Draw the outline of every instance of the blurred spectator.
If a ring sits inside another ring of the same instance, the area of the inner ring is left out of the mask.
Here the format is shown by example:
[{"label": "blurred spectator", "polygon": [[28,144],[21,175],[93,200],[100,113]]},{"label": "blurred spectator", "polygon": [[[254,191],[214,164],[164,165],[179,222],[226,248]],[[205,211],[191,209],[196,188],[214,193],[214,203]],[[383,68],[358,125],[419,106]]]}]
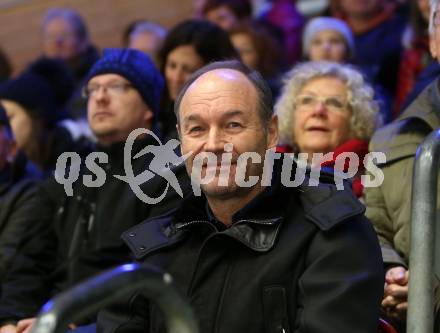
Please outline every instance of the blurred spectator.
[{"label": "blurred spectator", "polygon": [[264,77],[271,89],[274,100],[278,95],[281,83],[279,78],[285,67],[284,51],[278,40],[274,39],[264,26],[257,22],[252,22],[246,25],[233,28],[229,33],[232,43],[240,55],[242,62],[252,69],[256,70]]},{"label": "blurred spectator", "polygon": [[400,63],[395,102],[393,109],[393,118],[396,118],[404,105],[407,106],[406,99],[413,89],[417,80],[419,74],[429,65],[436,62],[431,56],[429,48],[429,39],[428,28],[430,8],[429,0],[416,0],[411,2],[411,17],[410,23],[406,28],[403,38],[403,45],[405,49]]},{"label": "blurred spectator", "polygon": [[174,111],[174,101],[186,81],[193,72],[212,61],[238,58],[238,55],[233,46],[227,33],[213,23],[199,20],[189,20],[181,23],[170,30],[164,42],[163,47],[159,53],[161,71],[165,78],[166,86],[161,101],[161,110],[159,116],[160,127],[162,134],[166,137],[177,137],[176,124],[176,117]]},{"label": "blurred spectator", "polygon": [[[373,98],[373,90],[364,80],[361,74],[350,66],[327,62],[308,62],[294,67],[289,73],[282,94],[274,108],[279,118],[280,142],[284,146],[278,147],[281,152],[289,151],[308,154],[308,162],[313,164],[318,163],[322,166],[333,167],[337,157],[340,153],[351,152],[356,153],[361,162],[368,152],[368,143],[373,132],[381,123],[377,104]],[[360,175],[364,170],[360,167],[359,172],[353,180],[353,190],[359,198],[362,194],[362,185],[360,181]],[[313,154],[318,153],[326,154],[333,151],[332,159],[322,161],[313,159]],[[345,173],[348,168],[348,162],[344,166]]]},{"label": "blurred spectator", "polygon": [[0,49],[0,83],[10,78],[10,77],[12,73],[12,67],[9,59],[4,50]]},{"label": "blurred spectator", "polygon": [[61,8],[53,8],[48,10],[43,20],[43,41],[44,55],[50,58],[54,58],[62,60],[66,63],[73,72],[76,83],[81,83],[88,71],[99,57],[97,50],[91,44],[87,27],[82,17],[75,11],[71,9]]},{"label": "blurred spectator", "polygon": [[[102,57],[92,68],[86,78],[85,92],[88,99],[88,113],[90,125],[99,141],[95,151],[106,155],[107,159],[95,158],[89,166],[82,167],[77,182],[72,183],[72,194],[68,196],[63,187],[52,178],[48,179],[39,190],[33,203],[33,213],[28,216],[30,227],[24,234],[22,245],[3,284],[0,302],[0,332],[28,332],[41,306],[55,295],[92,276],[109,268],[129,261],[129,251],[120,238],[121,232],[148,218],[164,212],[159,209],[174,208],[167,206],[168,198],[153,206],[139,200],[126,182],[113,176],[124,174],[124,148],[126,139],[133,130],[139,128],[149,129],[154,121],[154,115],[157,111],[163,79],[147,55],[137,50],[125,49],[105,49]],[[162,177],[154,176],[140,186],[142,193],[153,198],[164,190],[167,184]],[[139,175],[151,162],[152,154],[145,154],[131,160],[134,174]],[[133,144],[133,156],[145,147],[158,145],[151,136],[145,135],[137,138]],[[87,186],[83,179],[87,177],[101,179],[104,172],[104,182],[99,186]],[[74,324],[90,323],[95,320],[94,315]]]},{"label": "blurred spectator", "polygon": [[[428,85],[394,122],[378,130],[371,139],[370,150],[382,152],[386,155],[386,161],[378,165],[383,173],[383,183],[378,187],[366,188],[365,192],[366,214],[373,224],[381,244],[384,264],[386,268],[386,282],[382,307],[385,314],[400,323],[402,327],[406,327],[406,318],[408,303],[408,282],[411,274],[408,270],[410,255],[411,201],[414,162],[417,148],[429,134],[440,128],[440,93],[439,76]],[[431,40],[430,46],[432,55],[440,64],[440,20],[437,14],[440,9],[440,0],[430,0],[431,8],[429,32]],[[440,328],[440,292],[438,271],[434,280],[437,288],[435,301],[436,327],[434,331],[438,332]]]},{"label": "blurred spectator", "polygon": [[150,56],[150,57],[158,66],[158,53],[163,44],[165,38],[167,33],[167,30],[159,24],[145,20],[139,20],[129,25],[124,33],[123,41],[124,47],[126,47],[140,50]]},{"label": "blurred spectator", "polygon": [[16,252],[19,241],[23,233],[28,227],[28,223],[27,215],[29,214],[30,200],[35,196],[35,180],[31,179],[26,173],[23,159],[17,152],[16,146],[8,121],[5,110],[0,106],[0,283],[7,272]]},{"label": "blurred spectator", "polygon": [[266,13],[259,17],[259,20],[266,22],[278,28],[282,31],[287,60],[290,65],[294,65],[301,57],[301,39],[303,27],[305,23],[304,17],[300,14],[295,5],[295,0],[272,0],[271,6]]},{"label": "blurred spectator", "polygon": [[375,86],[380,85],[383,91],[382,94],[385,100],[387,112],[385,122],[391,121],[392,109],[392,105],[396,87],[398,68],[402,51],[401,39],[406,23],[406,19],[396,12],[396,5],[386,0],[337,0],[340,12],[335,14],[346,21],[352,29],[355,37],[356,57],[356,63]]},{"label": "blurred spectator", "polygon": [[334,0],[297,0],[296,2],[296,6],[300,12],[301,13],[305,16],[308,17],[312,17],[321,15],[325,15],[328,10],[329,12],[329,7]]},{"label": "blurred spectator", "polygon": [[303,55],[306,60],[315,61],[329,61],[339,63],[353,62],[355,50],[353,34],[349,26],[343,21],[336,18],[324,17],[317,17],[309,21],[306,26],[303,35]]},{"label": "blurred spectator", "polygon": [[203,8],[206,2],[206,0],[192,0],[193,14],[192,18],[195,19],[203,19],[204,17],[203,12]]},{"label": "blurred spectator", "polygon": [[205,18],[212,22],[216,24],[224,30],[229,31],[233,28],[239,25],[247,23],[251,19],[252,13],[252,6],[250,0],[207,0],[205,3],[202,11]]},{"label": "blurred spectator", "polygon": [[67,150],[73,150],[73,134],[65,127],[61,125],[68,117],[64,107],[72,93],[74,87],[73,80],[66,66],[61,61],[42,58],[32,64],[18,77],[0,84],[0,100],[6,110],[18,149],[23,152],[30,161],[46,176],[54,169],[58,155]]},{"label": "blurred spectator", "polygon": [[81,96],[81,88],[83,84],[83,80],[88,71],[91,67],[99,58],[99,54],[97,50],[91,43],[87,27],[84,20],[79,13],[71,9],[63,8],[52,8],[47,11],[43,20],[43,53],[46,57],[58,59],[64,61],[72,72],[75,82],[75,90],[69,102],[68,111],[74,118],[85,118],[86,112],[86,106]]}]

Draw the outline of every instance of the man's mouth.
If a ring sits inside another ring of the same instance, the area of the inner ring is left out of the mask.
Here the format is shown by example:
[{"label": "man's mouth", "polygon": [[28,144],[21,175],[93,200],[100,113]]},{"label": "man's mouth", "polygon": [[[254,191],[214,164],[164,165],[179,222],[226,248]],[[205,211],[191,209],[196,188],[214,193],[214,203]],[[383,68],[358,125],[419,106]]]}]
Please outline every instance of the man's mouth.
[{"label": "man's mouth", "polygon": [[99,111],[95,113],[94,116],[95,117],[110,117],[114,115],[110,112],[106,111]]}]

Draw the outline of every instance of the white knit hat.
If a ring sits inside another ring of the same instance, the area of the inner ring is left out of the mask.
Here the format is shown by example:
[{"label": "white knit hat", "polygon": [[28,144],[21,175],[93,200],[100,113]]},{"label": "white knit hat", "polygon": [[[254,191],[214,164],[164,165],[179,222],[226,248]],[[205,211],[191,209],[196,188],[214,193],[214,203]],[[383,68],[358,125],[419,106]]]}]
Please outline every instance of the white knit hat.
[{"label": "white knit hat", "polygon": [[353,58],[355,52],[354,39],[353,34],[349,26],[343,21],[339,19],[330,17],[318,17],[310,20],[307,24],[304,30],[302,38],[303,42],[303,55],[308,57],[309,53],[310,44],[314,36],[321,31],[330,30],[336,31],[342,35],[348,48],[349,53],[348,58]]}]

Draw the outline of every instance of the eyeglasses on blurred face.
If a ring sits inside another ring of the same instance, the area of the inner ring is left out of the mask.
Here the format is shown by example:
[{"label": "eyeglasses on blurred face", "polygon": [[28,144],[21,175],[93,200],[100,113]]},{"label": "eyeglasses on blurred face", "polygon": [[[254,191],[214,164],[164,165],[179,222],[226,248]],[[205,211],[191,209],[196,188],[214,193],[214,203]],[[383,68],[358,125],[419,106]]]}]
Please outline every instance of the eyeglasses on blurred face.
[{"label": "eyeglasses on blurred face", "polygon": [[83,97],[87,99],[89,98],[96,97],[96,96],[101,89],[102,88],[103,89],[105,93],[107,93],[112,96],[119,96],[123,94],[129,90],[131,88],[133,88],[133,85],[129,83],[123,82],[115,82],[108,84],[104,85],[96,84],[90,84],[84,87],[82,93]]},{"label": "eyeglasses on blurred face", "polygon": [[320,103],[325,106],[326,109],[331,112],[344,112],[348,111],[348,102],[341,97],[337,96],[328,96],[322,97],[324,96],[309,95],[303,94],[297,96],[296,105],[299,110],[306,111],[313,111],[318,105]]}]

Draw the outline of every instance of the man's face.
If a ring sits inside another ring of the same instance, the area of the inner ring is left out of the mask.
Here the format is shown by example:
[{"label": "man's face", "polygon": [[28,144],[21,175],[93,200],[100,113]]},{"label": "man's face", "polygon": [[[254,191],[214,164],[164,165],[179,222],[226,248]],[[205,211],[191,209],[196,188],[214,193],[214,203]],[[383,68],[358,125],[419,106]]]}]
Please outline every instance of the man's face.
[{"label": "man's face", "polygon": [[45,55],[50,58],[57,58],[63,60],[70,60],[82,52],[85,46],[85,42],[79,38],[72,24],[64,18],[58,17],[48,22],[43,29],[43,46]]},{"label": "man's face", "polygon": [[148,128],[151,124],[153,113],[145,103],[136,89],[122,76],[115,74],[104,74],[93,77],[87,84],[87,90],[89,91],[88,108],[88,120],[91,129],[101,144],[111,144],[117,142],[126,140],[131,131],[137,128]]},{"label": "man's face", "polygon": [[[181,138],[181,144],[182,154],[193,153],[186,161],[187,170],[190,175],[193,168],[195,155],[202,152],[214,153],[217,157],[217,165],[215,165],[215,176],[211,182],[200,187],[207,197],[227,198],[248,194],[252,189],[236,185],[235,176],[237,169],[237,160],[240,154],[247,152],[258,152],[263,162],[266,150],[276,145],[278,132],[276,118],[271,121],[268,129],[264,130],[258,108],[258,97],[257,92],[252,83],[241,73],[233,70],[225,69],[211,71],[201,76],[190,86],[182,100],[180,108],[180,119],[178,127]],[[224,152],[225,144],[233,144],[231,166],[226,186],[219,186],[220,171],[226,167],[221,161],[221,157]],[[263,171],[263,163],[255,164],[248,162],[246,169],[246,176],[261,176]],[[201,172],[202,177],[211,172],[205,162],[202,167]]]}]

